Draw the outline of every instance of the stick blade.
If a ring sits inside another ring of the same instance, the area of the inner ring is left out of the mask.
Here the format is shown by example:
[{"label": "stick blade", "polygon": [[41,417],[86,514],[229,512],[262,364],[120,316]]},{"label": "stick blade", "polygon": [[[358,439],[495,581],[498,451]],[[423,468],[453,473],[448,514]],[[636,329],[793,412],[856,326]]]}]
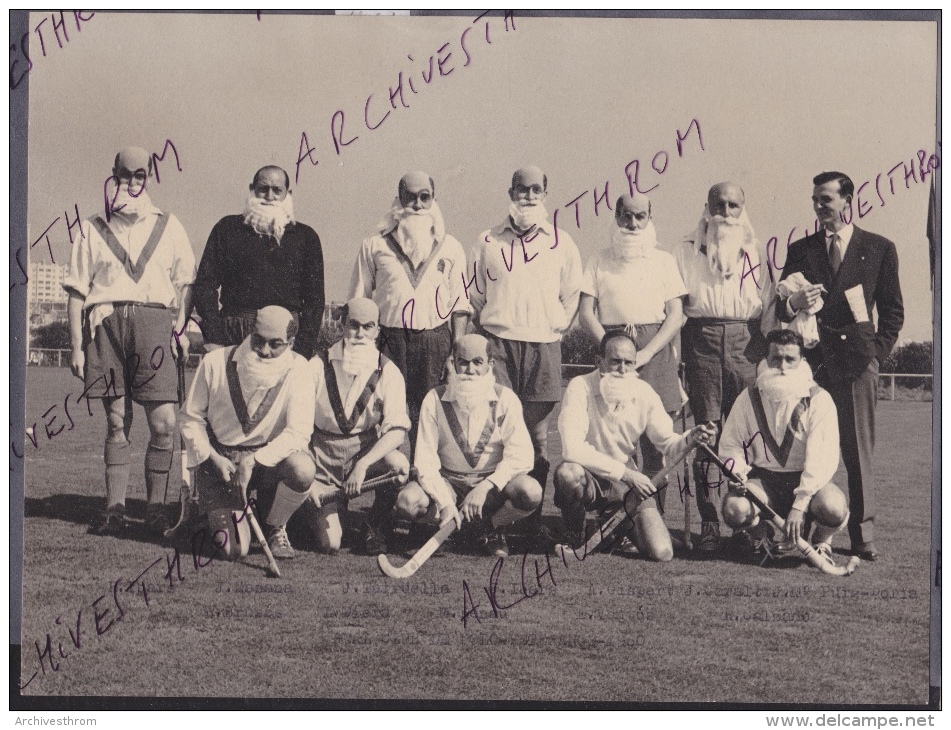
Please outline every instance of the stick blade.
[{"label": "stick blade", "polygon": [[381,554],[377,556],[377,564],[382,573],[387,576],[396,579],[408,577],[414,573],[419,567],[415,560],[412,559],[402,566],[398,567],[392,565],[385,554]]}]

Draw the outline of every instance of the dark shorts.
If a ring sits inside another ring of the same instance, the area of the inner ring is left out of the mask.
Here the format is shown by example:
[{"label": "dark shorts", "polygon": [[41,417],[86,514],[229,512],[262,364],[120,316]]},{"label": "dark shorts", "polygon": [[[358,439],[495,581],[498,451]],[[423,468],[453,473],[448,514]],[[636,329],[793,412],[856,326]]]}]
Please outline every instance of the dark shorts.
[{"label": "dark shorts", "polygon": [[484,332],[489,342],[488,355],[495,360],[494,374],[497,382],[512,389],[523,403],[528,401],[543,402],[560,402],[562,395],[561,360],[561,342],[545,343],[525,342],[500,338],[489,332]]},{"label": "dark shorts", "polygon": [[426,394],[441,383],[452,345],[450,328],[447,322],[431,330],[412,330],[400,328],[381,327],[381,352],[391,360],[403,374],[406,386],[407,403],[412,423],[418,422],[419,409]]},{"label": "dark shorts", "polygon": [[[595,512],[602,513],[608,510],[612,511],[622,506],[626,496],[631,488],[625,483],[596,476],[584,468],[585,482],[583,487],[584,493],[582,505],[587,512]],[[657,503],[654,498],[642,499],[638,498],[638,505],[630,510],[630,517],[648,509],[657,509]]]},{"label": "dark shorts", "polygon": [[749,480],[755,480],[766,494],[767,498],[767,503],[777,514],[785,519],[788,515],[795,500],[794,490],[799,486],[803,472],[776,472],[753,466],[747,476]]},{"label": "dark shorts", "polygon": [[757,364],[765,354],[765,341],[759,330],[759,320],[731,321],[689,318],[682,330],[683,358],[691,409],[697,422],[722,421],[729,413],[740,392],[755,382]]},{"label": "dark shorts", "polygon": [[[220,472],[210,458],[197,467],[195,474],[195,488],[198,494],[201,511],[205,514],[217,509],[242,510],[245,505],[239,490],[224,481]],[[268,487],[272,492],[280,478],[276,467],[266,467],[256,462],[247,489],[247,494]],[[215,450],[235,463],[248,454],[253,454],[261,447],[232,449],[216,443]]]},{"label": "dark shorts", "polygon": [[84,344],[85,358],[85,382],[88,398],[102,398],[129,395],[135,402],[176,402],[178,398],[178,384],[176,363],[171,353],[171,341],[174,324],[172,309],[128,303],[115,303],[113,312],[96,326],[93,338],[87,336]]}]

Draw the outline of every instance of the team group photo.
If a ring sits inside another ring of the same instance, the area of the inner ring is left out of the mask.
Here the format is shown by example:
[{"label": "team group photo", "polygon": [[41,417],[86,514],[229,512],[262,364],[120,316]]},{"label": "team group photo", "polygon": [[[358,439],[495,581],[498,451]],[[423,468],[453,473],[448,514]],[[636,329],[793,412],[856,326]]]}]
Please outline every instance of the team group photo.
[{"label": "team group photo", "polygon": [[[11,296],[25,301],[25,407],[10,452],[24,477],[16,623],[20,702],[99,696],[103,707],[144,708],[144,698],[194,698],[224,710],[223,698],[322,701],[521,701],[554,708],[572,702],[766,707],[771,704],[934,706],[933,601],[941,510],[933,495],[933,312],[940,289],[940,145],[935,143],[936,25],[925,18],[768,19],[573,17],[496,10],[417,17],[349,17],[258,12],[227,14],[29,13],[20,43],[29,114],[23,244],[11,241]],[[877,86],[855,83],[856,62]]]}]

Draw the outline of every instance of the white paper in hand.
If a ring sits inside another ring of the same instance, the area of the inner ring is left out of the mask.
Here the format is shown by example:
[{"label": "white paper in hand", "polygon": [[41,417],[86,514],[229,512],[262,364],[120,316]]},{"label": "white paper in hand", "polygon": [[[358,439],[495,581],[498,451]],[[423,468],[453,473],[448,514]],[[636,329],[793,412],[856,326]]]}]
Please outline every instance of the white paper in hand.
[{"label": "white paper in hand", "polygon": [[853,315],[857,323],[870,322],[865,300],[863,286],[860,284],[845,291],[846,297]]}]

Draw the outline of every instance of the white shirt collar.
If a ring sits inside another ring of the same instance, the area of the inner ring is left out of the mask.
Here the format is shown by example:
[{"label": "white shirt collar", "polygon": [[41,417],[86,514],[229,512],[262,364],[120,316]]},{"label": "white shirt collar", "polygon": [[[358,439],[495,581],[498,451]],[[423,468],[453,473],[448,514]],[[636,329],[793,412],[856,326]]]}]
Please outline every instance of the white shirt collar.
[{"label": "white shirt collar", "polygon": [[838,235],[843,252],[850,241],[854,231],[854,226],[850,223],[837,232],[834,232],[824,229],[825,240],[827,250],[833,235]]}]

